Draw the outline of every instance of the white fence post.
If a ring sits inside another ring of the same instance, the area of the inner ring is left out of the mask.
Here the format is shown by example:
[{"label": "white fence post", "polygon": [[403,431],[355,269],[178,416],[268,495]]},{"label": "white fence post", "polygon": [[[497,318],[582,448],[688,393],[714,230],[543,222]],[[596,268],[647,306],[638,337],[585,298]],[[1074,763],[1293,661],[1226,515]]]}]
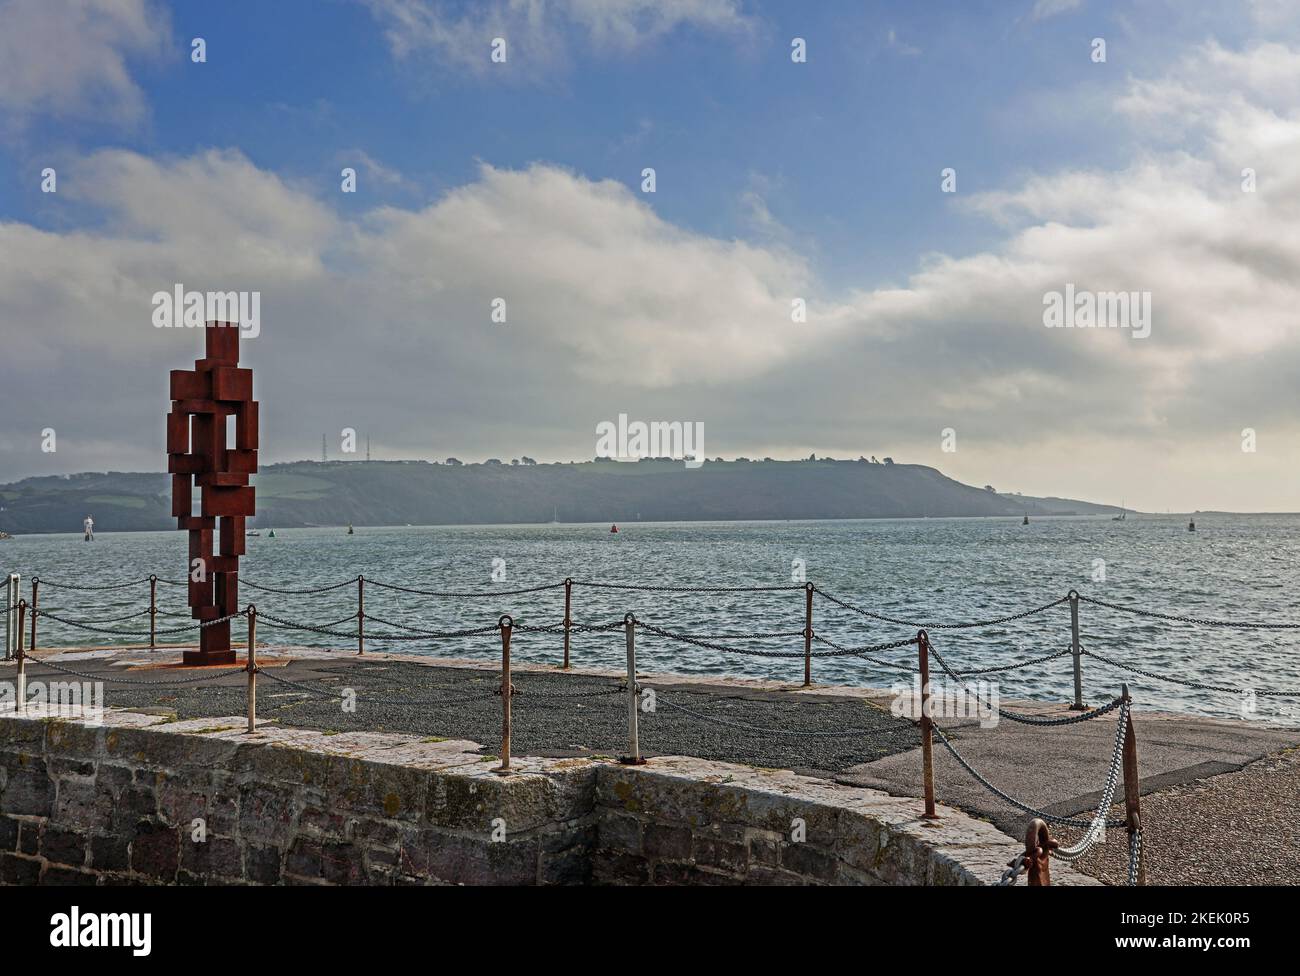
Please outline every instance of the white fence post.
[{"label": "white fence post", "polygon": [[5,643],[4,660],[12,660],[17,649],[16,630],[18,625],[16,616],[21,581],[19,574],[9,574],[7,582],[5,604],[9,611],[5,616]]}]

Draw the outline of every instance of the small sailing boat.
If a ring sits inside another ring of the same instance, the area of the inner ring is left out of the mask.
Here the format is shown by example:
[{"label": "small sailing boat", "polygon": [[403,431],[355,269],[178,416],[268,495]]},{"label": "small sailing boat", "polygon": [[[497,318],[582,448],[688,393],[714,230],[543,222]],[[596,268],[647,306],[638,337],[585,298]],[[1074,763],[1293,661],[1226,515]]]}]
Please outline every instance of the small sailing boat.
[{"label": "small sailing boat", "polygon": [[1112,518],[1112,521],[1126,521],[1126,512],[1125,503],[1122,501],[1120,513]]},{"label": "small sailing boat", "polygon": [[1189,532],[1193,532],[1196,531],[1195,521],[1193,520],[1189,520],[1188,529]]},{"label": "small sailing boat", "polygon": [[1031,523],[1026,512],[1023,518],[1022,525],[1028,525]]},{"label": "small sailing boat", "polygon": [[273,528],[269,533],[268,537],[271,538],[275,538],[275,532]]},{"label": "small sailing boat", "polygon": [[354,535],[354,530],[352,524],[350,523],[347,530],[347,535]]},{"label": "small sailing boat", "polygon": [[549,524],[556,525],[560,524],[558,518],[558,506],[553,507],[553,518]]}]

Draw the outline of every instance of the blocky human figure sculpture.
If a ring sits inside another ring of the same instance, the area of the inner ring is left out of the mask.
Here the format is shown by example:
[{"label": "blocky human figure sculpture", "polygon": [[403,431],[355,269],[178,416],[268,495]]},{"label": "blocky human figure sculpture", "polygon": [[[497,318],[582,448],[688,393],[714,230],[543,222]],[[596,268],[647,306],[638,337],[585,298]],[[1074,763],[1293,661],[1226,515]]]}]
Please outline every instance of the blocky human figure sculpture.
[{"label": "blocky human figure sculpture", "polygon": [[[240,331],[236,323],[208,322],[205,328],[206,358],[196,360],[194,370],[171,370],[170,378],[171,413],[167,417],[168,470],[172,477],[172,512],[181,528],[189,531],[188,600],[194,619],[205,622],[228,617],[238,611],[238,560],[245,551],[245,520],[255,514],[255,489],[249,485],[249,476],[257,471],[258,405],[252,398],[252,370],[238,367]],[[184,652],[184,664],[233,664],[236,655],[230,645],[230,621],[202,627],[198,650]],[[193,514],[193,485],[200,489],[199,515]],[[233,447],[228,440],[228,424],[233,416]]]}]

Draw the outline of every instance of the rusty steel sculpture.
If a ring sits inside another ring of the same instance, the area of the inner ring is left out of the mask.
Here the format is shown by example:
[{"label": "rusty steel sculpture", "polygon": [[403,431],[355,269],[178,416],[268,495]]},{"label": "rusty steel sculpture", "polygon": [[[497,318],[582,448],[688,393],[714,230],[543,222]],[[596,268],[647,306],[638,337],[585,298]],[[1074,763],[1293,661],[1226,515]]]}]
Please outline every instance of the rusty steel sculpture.
[{"label": "rusty steel sculpture", "polygon": [[[248,479],[257,470],[258,404],[252,398],[252,370],[238,367],[240,331],[236,323],[208,322],[205,327],[206,357],[195,361],[195,369],[170,371],[171,412],[167,419],[168,470],[172,477],[172,513],[189,535],[188,600],[193,618],[201,622],[220,621],[201,628],[198,650],[183,652],[185,665],[231,664],[235,661],[227,619],[238,611],[238,561],[245,551],[245,520],[255,514],[255,492]],[[193,514],[193,485],[200,489],[199,515]],[[228,441],[228,422],[233,417],[233,447]]]}]

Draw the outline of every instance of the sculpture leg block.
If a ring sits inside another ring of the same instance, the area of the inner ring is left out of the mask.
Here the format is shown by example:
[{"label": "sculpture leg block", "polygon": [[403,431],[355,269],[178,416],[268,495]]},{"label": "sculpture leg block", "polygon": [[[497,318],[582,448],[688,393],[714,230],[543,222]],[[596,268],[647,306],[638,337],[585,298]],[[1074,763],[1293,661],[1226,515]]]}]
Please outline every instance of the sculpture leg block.
[{"label": "sculpture leg block", "polygon": [[184,651],[183,656],[183,663],[189,665],[216,665],[233,664],[235,660],[235,652],[230,646],[230,621],[203,628],[200,634],[200,645],[198,651]]}]

